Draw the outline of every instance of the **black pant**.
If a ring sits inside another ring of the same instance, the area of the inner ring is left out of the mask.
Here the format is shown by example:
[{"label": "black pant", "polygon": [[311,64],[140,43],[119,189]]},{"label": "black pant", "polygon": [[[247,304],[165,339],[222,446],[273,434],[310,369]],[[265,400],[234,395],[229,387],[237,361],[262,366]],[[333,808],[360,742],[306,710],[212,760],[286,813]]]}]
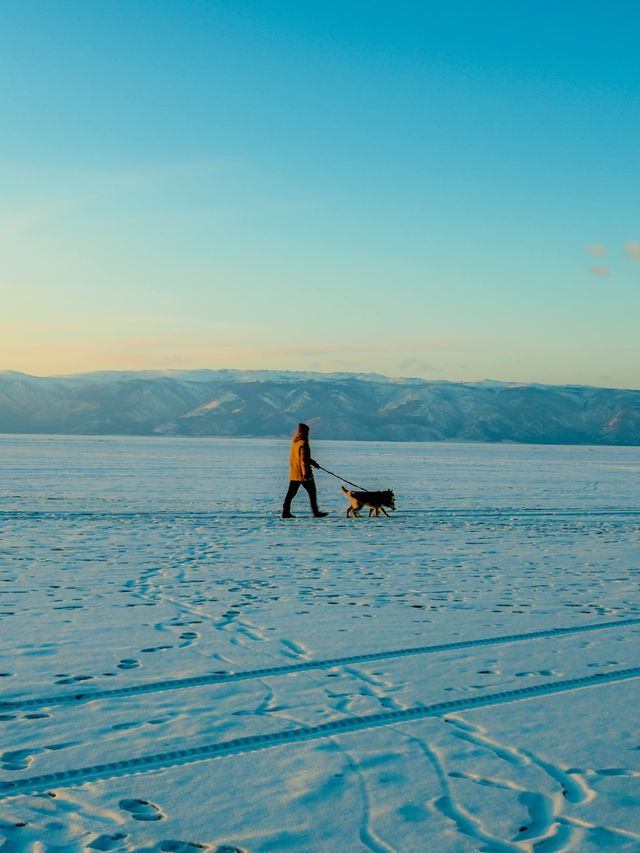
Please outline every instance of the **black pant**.
[{"label": "black pant", "polygon": [[283,508],[283,512],[289,513],[291,509],[291,502],[301,486],[306,490],[309,496],[312,511],[314,514],[318,513],[317,497],[315,481],[313,480],[297,481],[290,481],[288,490],[284,500]]}]

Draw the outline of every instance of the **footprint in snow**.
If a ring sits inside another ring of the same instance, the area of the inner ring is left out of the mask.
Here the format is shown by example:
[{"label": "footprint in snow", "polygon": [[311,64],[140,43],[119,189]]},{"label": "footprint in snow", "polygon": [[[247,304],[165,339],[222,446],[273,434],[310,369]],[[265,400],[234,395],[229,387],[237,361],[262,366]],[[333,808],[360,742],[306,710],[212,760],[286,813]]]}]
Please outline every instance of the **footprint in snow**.
[{"label": "footprint in snow", "polygon": [[6,770],[23,770],[28,769],[31,765],[33,758],[44,751],[42,748],[35,748],[31,749],[22,749],[4,752],[0,757],[0,766]]},{"label": "footprint in snow", "polygon": [[110,851],[121,847],[121,841],[127,837],[126,833],[117,832],[110,835],[101,835],[87,845],[88,849],[103,851]]},{"label": "footprint in snow", "polygon": [[57,684],[64,684],[62,685],[70,684],[74,684],[78,682],[85,681],[93,679],[93,675],[79,675],[75,676],[70,676],[63,678],[61,678],[54,683]]},{"label": "footprint in snow", "polygon": [[283,653],[285,656],[295,658],[309,658],[309,650],[302,644],[291,640],[285,639],[280,642],[286,649]]},{"label": "footprint in snow", "polygon": [[516,677],[525,677],[544,676],[544,677],[559,676],[563,674],[559,671],[549,670],[543,669],[538,671],[529,671],[517,672],[515,673]]},{"label": "footprint in snow", "polygon": [[120,808],[130,813],[134,819],[142,821],[155,821],[163,819],[164,815],[159,807],[149,801],[138,799],[122,799],[119,804]]}]

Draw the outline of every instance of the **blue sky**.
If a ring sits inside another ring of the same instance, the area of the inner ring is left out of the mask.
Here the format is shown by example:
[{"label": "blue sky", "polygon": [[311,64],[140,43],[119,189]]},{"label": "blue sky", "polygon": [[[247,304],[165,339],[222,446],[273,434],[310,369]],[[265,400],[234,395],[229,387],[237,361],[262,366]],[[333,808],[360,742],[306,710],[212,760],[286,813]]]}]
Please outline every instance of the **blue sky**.
[{"label": "blue sky", "polygon": [[88,3],[66,0],[57,3],[4,0],[0,33],[0,279],[0,368],[45,374],[101,369],[220,367],[370,371],[456,380],[493,379],[640,387],[640,218],[639,214],[640,72],[637,49],[640,8],[636,2],[446,2],[219,2],[199,0]]}]

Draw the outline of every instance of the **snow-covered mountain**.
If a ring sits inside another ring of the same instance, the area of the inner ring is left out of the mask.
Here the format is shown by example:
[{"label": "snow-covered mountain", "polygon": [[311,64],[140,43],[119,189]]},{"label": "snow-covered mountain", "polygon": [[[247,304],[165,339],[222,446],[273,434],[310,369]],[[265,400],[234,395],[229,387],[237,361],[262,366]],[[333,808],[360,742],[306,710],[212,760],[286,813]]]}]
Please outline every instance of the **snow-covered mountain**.
[{"label": "snow-covered mountain", "polygon": [[0,373],[0,433],[105,434],[219,436],[288,436],[300,419],[312,424],[316,439],[514,441],[527,443],[640,445],[640,391],[574,386],[557,386],[492,382],[466,383],[391,378],[373,374],[324,374],[279,371],[203,370],[176,371],[102,372],[56,377],[36,377],[9,371]]}]

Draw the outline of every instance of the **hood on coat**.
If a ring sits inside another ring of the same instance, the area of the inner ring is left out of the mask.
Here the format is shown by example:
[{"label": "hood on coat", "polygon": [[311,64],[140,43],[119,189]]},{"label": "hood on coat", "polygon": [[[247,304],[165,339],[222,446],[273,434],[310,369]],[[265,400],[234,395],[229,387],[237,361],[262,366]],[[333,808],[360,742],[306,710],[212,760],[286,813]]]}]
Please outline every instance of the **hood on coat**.
[{"label": "hood on coat", "polygon": [[293,437],[293,441],[303,440],[307,440],[309,436],[309,426],[304,423],[299,423],[296,432]]}]

